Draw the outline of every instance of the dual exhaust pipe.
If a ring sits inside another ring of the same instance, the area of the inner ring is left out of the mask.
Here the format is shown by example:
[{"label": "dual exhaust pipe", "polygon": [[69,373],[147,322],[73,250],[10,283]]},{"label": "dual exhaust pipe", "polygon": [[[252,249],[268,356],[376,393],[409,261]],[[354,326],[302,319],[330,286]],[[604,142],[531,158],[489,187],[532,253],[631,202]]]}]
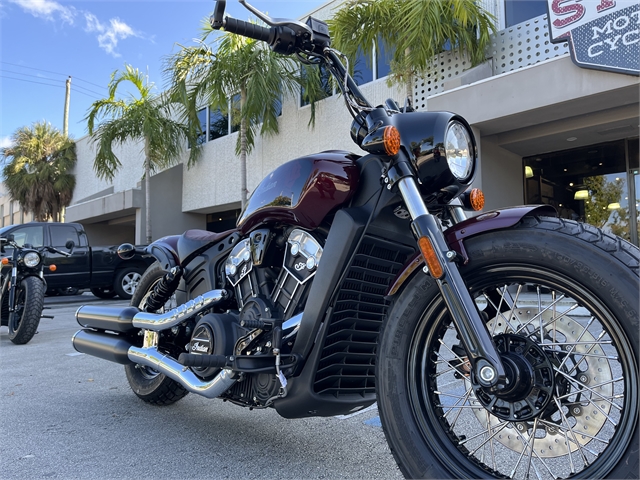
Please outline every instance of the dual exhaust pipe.
[{"label": "dual exhaust pipe", "polygon": [[82,306],[76,313],[77,322],[85,328],[77,332],[72,339],[73,347],[79,352],[124,365],[131,364],[139,364],[151,368],[181,384],[188,391],[210,398],[216,398],[229,389],[236,381],[230,370],[224,369],[210,381],[204,381],[173,358],[161,352],[154,346],[137,347],[128,339],[140,329],[159,331],[171,328],[206,309],[225,299],[227,295],[226,290],[213,290],[165,313],[155,314],[144,312],[134,307],[119,308],[98,306]]}]

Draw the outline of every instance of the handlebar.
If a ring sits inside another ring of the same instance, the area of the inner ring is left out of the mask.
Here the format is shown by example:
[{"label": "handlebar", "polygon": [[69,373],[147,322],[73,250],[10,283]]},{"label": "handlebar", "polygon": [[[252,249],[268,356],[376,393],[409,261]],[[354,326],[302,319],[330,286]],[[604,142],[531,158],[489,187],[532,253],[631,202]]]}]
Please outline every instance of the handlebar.
[{"label": "handlebar", "polygon": [[223,23],[225,31],[257,40],[266,42],[270,44],[275,35],[274,28],[268,28],[252,23],[229,17],[226,17]]}]

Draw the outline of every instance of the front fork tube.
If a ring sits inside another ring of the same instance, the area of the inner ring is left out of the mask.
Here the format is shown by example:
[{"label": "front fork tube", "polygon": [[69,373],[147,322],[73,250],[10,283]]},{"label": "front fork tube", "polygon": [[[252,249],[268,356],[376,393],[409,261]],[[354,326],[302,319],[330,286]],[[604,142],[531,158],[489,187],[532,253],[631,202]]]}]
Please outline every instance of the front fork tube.
[{"label": "front fork tube", "polygon": [[506,378],[504,367],[493,341],[461,276],[457,266],[455,252],[450,251],[438,220],[430,214],[423,201],[415,181],[413,177],[404,177],[397,182],[401,194],[413,221],[412,226],[416,239],[423,237],[429,238],[443,270],[442,276],[436,280],[455,325],[470,362],[474,380],[484,387],[498,389],[505,384]]}]

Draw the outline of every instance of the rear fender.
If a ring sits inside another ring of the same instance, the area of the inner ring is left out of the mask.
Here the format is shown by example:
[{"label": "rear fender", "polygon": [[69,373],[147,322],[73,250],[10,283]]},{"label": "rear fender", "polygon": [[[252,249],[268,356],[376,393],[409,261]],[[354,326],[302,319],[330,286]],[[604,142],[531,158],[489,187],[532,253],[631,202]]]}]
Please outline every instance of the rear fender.
[{"label": "rear fender", "polygon": [[[465,239],[490,231],[506,229],[516,225],[524,216],[535,214],[556,217],[558,213],[552,205],[527,205],[490,211],[468,219],[452,226],[444,232],[445,238],[449,248],[457,253],[462,260],[461,264],[467,264],[469,259],[463,243]],[[393,296],[399,291],[408,279],[412,276],[413,272],[424,265],[424,260],[420,252],[417,252],[404,266],[387,289],[387,296]]]},{"label": "rear fender", "polygon": [[180,235],[173,235],[161,238],[152,243],[145,248],[146,253],[151,255],[157,259],[165,271],[168,271],[172,268],[180,264],[177,249],[177,245]]}]

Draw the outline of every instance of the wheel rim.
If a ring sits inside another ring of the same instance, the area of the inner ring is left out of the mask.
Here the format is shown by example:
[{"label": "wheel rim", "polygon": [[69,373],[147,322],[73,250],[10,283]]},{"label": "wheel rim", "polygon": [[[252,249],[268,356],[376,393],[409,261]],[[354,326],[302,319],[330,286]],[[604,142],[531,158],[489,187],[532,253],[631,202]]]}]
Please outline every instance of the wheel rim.
[{"label": "wheel rim", "polygon": [[[577,474],[601,479],[617,463],[631,437],[635,420],[633,413],[637,400],[638,378],[631,346],[613,316],[599,300],[570,279],[524,266],[496,267],[475,273],[467,282],[492,334],[498,339],[510,335],[527,336],[540,346],[553,370],[554,379],[552,397],[540,413],[524,421],[493,415],[481,405],[491,404],[491,399],[479,399],[468,378],[468,363],[448,314],[441,299],[435,300],[422,317],[411,345],[407,374],[411,406],[426,441],[454,476],[478,478],[495,475],[516,478],[566,478]],[[526,396],[526,392],[515,398],[519,401]]]},{"label": "wheel rim", "polygon": [[133,295],[142,276],[137,272],[130,272],[123,277],[121,282],[123,290],[129,295]]}]

